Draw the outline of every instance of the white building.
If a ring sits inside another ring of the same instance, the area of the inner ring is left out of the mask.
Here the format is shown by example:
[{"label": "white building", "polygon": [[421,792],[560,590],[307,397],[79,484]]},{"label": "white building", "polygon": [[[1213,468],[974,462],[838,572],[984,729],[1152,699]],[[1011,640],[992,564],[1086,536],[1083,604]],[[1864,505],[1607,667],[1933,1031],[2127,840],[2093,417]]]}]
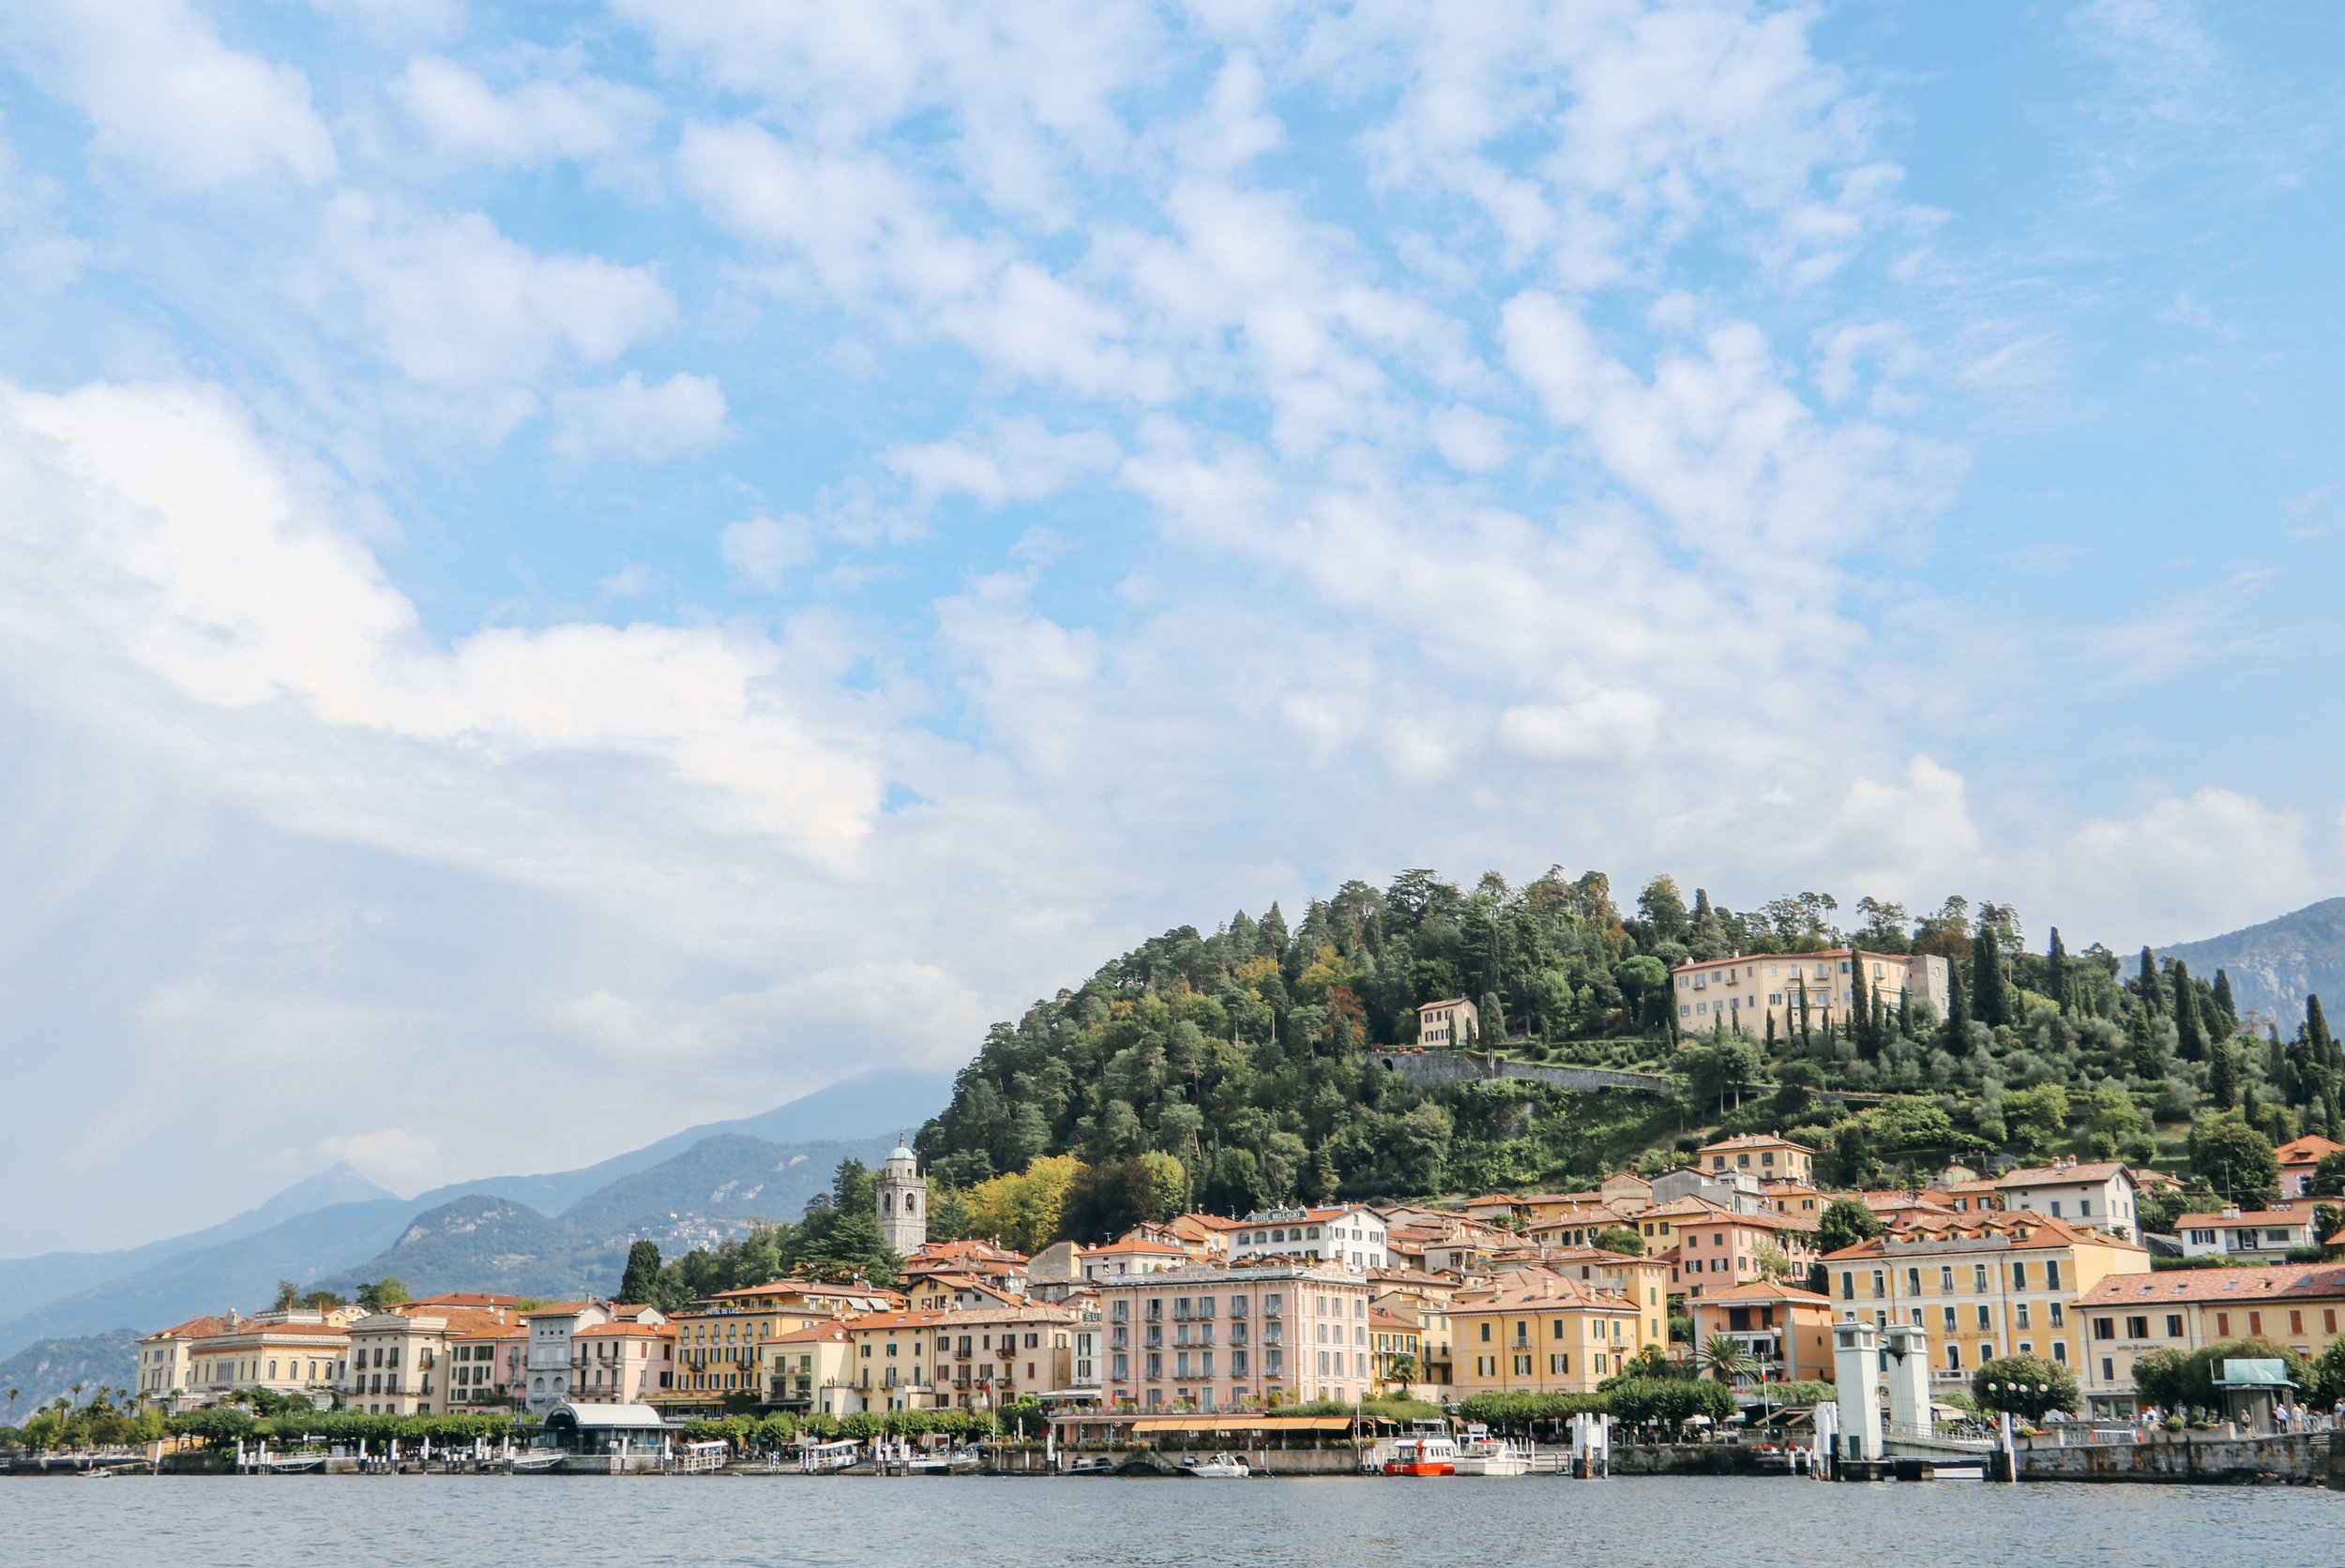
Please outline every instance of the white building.
[{"label": "white building", "polygon": [[2010,1171],[1993,1184],[2005,1210],[2031,1211],[2084,1223],[2133,1240],[2136,1228],[2136,1182],[2128,1168],[2118,1162],[2078,1163],[2072,1160],[2048,1167]]},{"label": "white building", "polygon": [[2227,1205],[2217,1214],[2181,1214],[2175,1223],[2186,1259],[2216,1254],[2253,1258],[2262,1255],[2284,1256],[2289,1249],[2317,1245],[2315,1204],[2308,1202],[2280,1202],[2268,1211],[2242,1211],[2237,1205]]},{"label": "white building", "polygon": [[1851,1021],[1860,969],[1867,994],[1894,1013],[1906,998],[1929,1002],[1942,1018],[1949,1003],[1947,961],[1938,955],[1894,955],[1843,948],[1794,955],[1740,955],[1682,965],[1672,972],[1678,1028],[1687,1033],[1706,1033],[1720,1022],[1746,1034],[1763,1035],[1771,1017],[1778,1036],[1798,1032],[1804,1013],[1810,1029],[1834,1020],[1844,1028]]},{"label": "white building", "polygon": [[1323,1208],[1260,1211],[1247,1216],[1240,1229],[1228,1233],[1231,1262],[1282,1257],[1337,1263],[1353,1272],[1390,1267],[1386,1226],[1382,1216],[1366,1205],[1345,1205]]},{"label": "white building", "polygon": [[1430,1048],[1454,1048],[1473,1045],[1478,1037],[1478,1008],[1465,998],[1450,998],[1419,1005],[1418,1045]]},{"label": "white building", "polygon": [[530,1330],[526,1363],[526,1403],[528,1410],[542,1416],[570,1398],[574,1337],[582,1330],[613,1320],[611,1312],[598,1301],[552,1303],[535,1310],[518,1315]]}]

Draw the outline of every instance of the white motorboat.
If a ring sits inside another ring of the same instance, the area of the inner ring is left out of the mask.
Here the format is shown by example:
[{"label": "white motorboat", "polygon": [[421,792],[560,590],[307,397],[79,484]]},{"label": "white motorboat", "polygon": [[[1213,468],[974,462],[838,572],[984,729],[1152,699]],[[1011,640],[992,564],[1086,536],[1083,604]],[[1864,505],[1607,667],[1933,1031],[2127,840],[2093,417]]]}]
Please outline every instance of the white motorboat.
[{"label": "white motorboat", "polygon": [[1528,1453],[1490,1435],[1484,1425],[1469,1425],[1453,1461],[1455,1473],[1460,1475],[1491,1475],[1515,1476],[1529,1473],[1532,1460]]},{"label": "white motorboat", "polygon": [[1245,1479],[1251,1474],[1249,1468],[1241,1458],[1228,1453],[1217,1453],[1203,1459],[1190,1459],[1178,1467],[1185,1474],[1203,1479]]},{"label": "white motorboat", "polygon": [[507,1469],[513,1473],[542,1473],[557,1470],[566,1463],[568,1455],[559,1450],[526,1450],[514,1453],[507,1461]]},{"label": "white motorboat", "polygon": [[265,1461],[266,1468],[273,1473],[283,1474],[310,1473],[321,1470],[325,1463],[325,1455],[318,1454],[296,1454],[268,1456]]}]

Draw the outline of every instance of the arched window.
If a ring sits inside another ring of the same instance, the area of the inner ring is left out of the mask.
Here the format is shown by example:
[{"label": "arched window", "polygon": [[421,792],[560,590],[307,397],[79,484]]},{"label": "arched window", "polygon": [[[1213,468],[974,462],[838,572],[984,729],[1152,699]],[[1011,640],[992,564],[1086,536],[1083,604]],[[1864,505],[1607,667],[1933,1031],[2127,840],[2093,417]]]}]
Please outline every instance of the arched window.
[{"label": "arched window", "polygon": [[894,1196],[892,1192],[882,1194],[882,1213],[890,1214],[894,1214]]},{"label": "arched window", "polygon": [[917,1201],[916,1195],[907,1194],[905,1198],[905,1213],[909,1214],[917,1214]]}]

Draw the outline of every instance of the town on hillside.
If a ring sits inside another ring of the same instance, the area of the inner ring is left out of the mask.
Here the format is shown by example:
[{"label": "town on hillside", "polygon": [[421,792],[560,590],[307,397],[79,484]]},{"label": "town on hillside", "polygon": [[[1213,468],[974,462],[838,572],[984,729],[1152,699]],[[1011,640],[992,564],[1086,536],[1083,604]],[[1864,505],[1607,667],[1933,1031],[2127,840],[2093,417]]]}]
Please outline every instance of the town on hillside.
[{"label": "town on hillside", "polygon": [[[185,1439],[245,1439],[260,1416],[282,1438],[336,1422],[394,1442],[529,1434],[539,1447],[671,1455],[677,1440],[884,1453],[887,1433],[1035,1436],[1071,1454],[1182,1431],[1335,1433],[1423,1447],[1431,1430],[1558,1436],[1574,1417],[1784,1455],[1829,1448],[1853,1396],[1884,1415],[1903,1385],[1910,1441],[1977,1445],[1992,1418],[2135,1434],[2219,1423],[2228,1434],[2326,1425],[2345,1393],[2345,1264],[2290,1262],[2326,1244],[2308,1200],[2183,1215],[2174,1239],[2140,1231],[2144,1194],[2171,1181],[2117,1163],[2065,1160],[1989,1175],[1958,1166],[1914,1188],[1836,1191],[1817,1184],[1817,1150],[1778,1135],[1739,1133],[1702,1146],[1687,1164],[1650,1177],[1620,1171],[1588,1191],[1482,1195],[1426,1204],[1294,1206],[1228,1217],[1191,1211],[1091,1246],[1062,1241],[1028,1256],[984,1239],[928,1240],[929,1182],[901,1143],[875,1175],[870,1215],[901,1267],[891,1284],[791,1276],[717,1292],[674,1310],[628,1300],[539,1301],[461,1290],[413,1299],[385,1281],[358,1304],[295,1300],[160,1327],[139,1340],[136,1380],[114,1415]],[[2222,1370],[2253,1362],[2280,1371],[2250,1406],[2230,1399]],[[2292,1192],[2338,1147],[2307,1138],[2285,1152]]]}]

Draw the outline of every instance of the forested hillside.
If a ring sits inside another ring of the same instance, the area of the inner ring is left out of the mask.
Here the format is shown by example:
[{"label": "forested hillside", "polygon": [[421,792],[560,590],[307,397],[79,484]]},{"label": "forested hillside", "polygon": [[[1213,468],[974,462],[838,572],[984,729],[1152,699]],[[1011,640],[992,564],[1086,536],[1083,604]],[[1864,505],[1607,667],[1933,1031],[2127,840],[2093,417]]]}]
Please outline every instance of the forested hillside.
[{"label": "forested hillside", "polygon": [[[2226,976],[2065,943],[2056,929],[2034,951],[2012,907],[1953,897],[1927,915],[1865,897],[1849,930],[1833,897],[1806,893],[1737,913],[1657,877],[1624,912],[1602,874],[1550,874],[1519,888],[1490,873],[1469,891],[1415,869],[1381,890],[1352,882],[1289,926],[1281,911],[1165,933],[991,1033],[916,1144],[940,1188],[937,1220],[1030,1247],[1064,1235],[1093,1241],[1113,1223],[1182,1199],[1228,1214],[1296,1199],[1420,1197],[1491,1186],[1582,1183],[1620,1166],[1658,1164],[1716,1130],[1782,1128],[1831,1151],[1830,1172],[1854,1183],[1960,1156],[2114,1153],[2180,1167],[2218,1118],[2265,1144],[2303,1130],[2337,1132],[2345,1063],[2316,1003],[2294,1041],[2242,1036]],[[1877,952],[1933,951],[1949,958],[1954,990],[1946,1018],[1924,1003],[1772,1037],[1676,1034],[1667,970],[1689,957],[1816,951],[1852,940]],[[1654,1066],[1677,1075],[1682,1091],[1570,1093],[1512,1079],[1416,1090],[1368,1061],[1363,1047],[1413,1041],[1416,1004],[1454,995],[1476,1000],[1484,1024],[1478,1046],[1523,1058]],[[1817,1100],[1816,1088],[1881,1096],[1850,1105]]]}]

